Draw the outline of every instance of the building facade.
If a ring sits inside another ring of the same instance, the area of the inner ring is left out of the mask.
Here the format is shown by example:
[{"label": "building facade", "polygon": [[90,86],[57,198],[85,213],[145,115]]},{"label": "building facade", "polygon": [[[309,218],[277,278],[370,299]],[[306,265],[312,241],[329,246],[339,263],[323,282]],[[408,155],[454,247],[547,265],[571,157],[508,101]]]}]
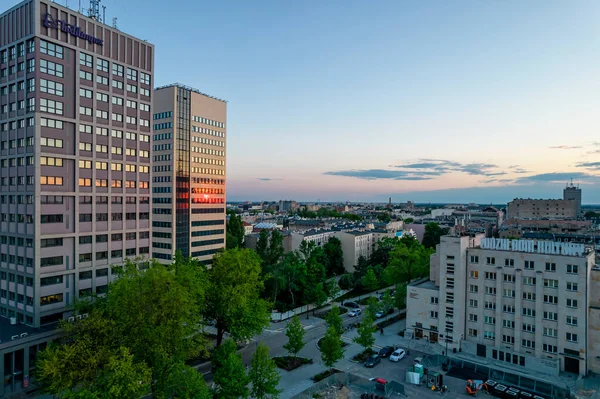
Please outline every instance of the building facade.
[{"label": "building facade", "polygon": [[[113,266],[121,265],[126,258],[148,257],[150,245],[151,134],[154,58],[153,45],[55,3],[43,0],[27,0],[0,14],[0,315],[2,325],[10,325],[12,329],[45,327],[71,315],[73,302],[84,295],[106,292]],[[10,365],[13,378],[0,387],[0,395],[22,389],[26,382],[29,348],[18,349],[20,338],[33,335],[34,331],[11,335],[11,345],[1,344],[0,376],[7,375],[6,365]]]},{"label": "building facade", "polygon": [[431,259],[430,279],[409,285],[407,295],[407,334],[416,338],[425,338],[472,355],[480,357],[493,364],[511,363],[511,367],[524,367],[555,376],[561,371],[584,375],[589,371],[598,371],[588,352],[588,329],[594,329],[588,322],[588,311],[591,305],[590,275],[595,265],[595,252],[582,244],[537,240],[516,240],[485,238],[481,235],[475,237],[444,236]]},{"label": "building facade", "polygon": [[152,257],[169,264],[177,251],[197,259],[203,264],[209,264],[217,251],[225,246],[226,150],[226,102],[180,84],[173,84],[156,89],[154,93],[153,134],[153,155],[152,159],[153,175],[152,210],[153,215],[152,230]]}]

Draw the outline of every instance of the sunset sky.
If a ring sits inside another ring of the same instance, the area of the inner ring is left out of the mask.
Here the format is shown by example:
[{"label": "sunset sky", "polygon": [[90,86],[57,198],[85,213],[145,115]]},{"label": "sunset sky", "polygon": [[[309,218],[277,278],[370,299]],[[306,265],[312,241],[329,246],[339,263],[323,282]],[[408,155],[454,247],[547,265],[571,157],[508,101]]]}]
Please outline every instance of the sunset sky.
[{"label": "sunset sky", "polygon": [[156,86],[178,81],[228,101],[228,200],[276,200],[287,198],[305,201],[363,200],[385,202],[390,195],[394,201],[443,202],[504,202],[515,197],[560,197],[564,183],[571,178],[582,185],[584,203],[600,203],[600,126],[600,2],[593,0],[481,0],[465,1],[381,0],[370,2],[349,0],[307,1],[205,1],[175,0],[160,3],[143,0],[103,0],[109,18],[118,16],[120,29],[156,44]]}]

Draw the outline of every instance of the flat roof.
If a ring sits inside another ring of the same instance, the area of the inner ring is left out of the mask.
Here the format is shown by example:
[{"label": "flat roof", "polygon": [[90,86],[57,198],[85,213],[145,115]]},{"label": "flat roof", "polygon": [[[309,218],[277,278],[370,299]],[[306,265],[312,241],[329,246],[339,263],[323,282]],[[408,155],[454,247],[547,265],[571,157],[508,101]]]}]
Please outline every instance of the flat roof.
[{"label": "flat roof", "polygon": [[[20,336],[21,334],[26,333],[29,335],[44,331],[44,330],[34,328],[21,323],[18,323],[14,325],[10,324],[10,319],[5,317],[0,317],[0,342],[3,343],[10,342],[12,337],[16,335]],[[52,330],[50,328],[45,330]]]},{"label": "flat roof", "polygon": [[[173,83],[171,84],[165,85],[158,87],[154,89],[155,91],[168,88],[174,87],[179,88],[193,92],[212,99],[226,103],[227,103],[227,101],[200,91],[200,90],[190,87],[180,83]],[[256,204],[259,205],[261,204]]]},{"label": "flat roof", "polygon": [[424,280],[422,280],[409,284],[409,286],[427,289],[435,290],[439,290],[439,286],[438,286],[432,281],[428,279]]}]

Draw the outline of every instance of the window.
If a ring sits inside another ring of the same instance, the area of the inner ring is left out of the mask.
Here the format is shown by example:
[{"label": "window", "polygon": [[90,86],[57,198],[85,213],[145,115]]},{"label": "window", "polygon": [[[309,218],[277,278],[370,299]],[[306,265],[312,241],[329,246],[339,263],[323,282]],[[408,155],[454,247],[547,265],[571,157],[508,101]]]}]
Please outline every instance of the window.
[{"label": "window", "polygon": [[484,331],[484,339],[493,340],[495,340],[495,332],[488,331]]},{"label": "window", "polygon": [[485,272],[485,279],[490,280],[496,280],[497,278],[497,274],[494,272]]},{"label": "window", "polygon": [[430,311],[430,317],[436,319],[438,318],[438,311]]},{"label": "window", "polygon": [[569,325],[576,326],[578,325],[578,321],[577,317],[573,316],[566,316],[566,324]]},{"label": "window", "polygon": [[93,67],[93,57],[90,55],[80,52],[80,65],[82,65],[91,68]]},{"label": "window", "polygon": [[570,274],[578,274],[578,265],[567,265],[567,273]]},{"label": "window", "polygon": [[513,305],[503,305],[503,312],[510,313],[514,314],[515,312],[515,306]]},{"label": "window", "polygon": [[474,307],[474,308],[478,307],[478,301],[474,299],[470,299],[469,301],[469,305],[470,307]]},{"label": "window", "polygon": [[104,136],[108,136],[108,128],[106,128],[96,127],[96,135]]},{"label": "window", "polygon": [[578,283],[574,283],[568,282],[566,283],[567,291],[578,291]]},{"label": "window", "polygon": [[80,96],[82,97],[91,99],[93,96],[93,91],[88,89],[80,88]]},{"label": "window", "polygon": [[533,333],[535,333],[535,325],[531,324],[523,323],[522,326],[522,331]]},{"label": "window", "polygon": [[566,301],[566,306],[570,308],[577,308],[578,306],[578,300],[574,299],[567,298]]},{"label": "window", "polygon": [[473,293],[477,293],[478,291],[478,286],[474,285],[469,285],[469,292]]},{"label": "window", "polygon": [[495,310],[496,308],[496,303],[494,302],[489,301],[485,301],[484,306],[485,309],[491,310]]},{"label": "window", "polygon": [[108,87],[108,78],[104,76],[98,75],[96,77],[96,82],[103,85],[107,85]]},{"label": "window", "polygon": [[81,79],[91,81],[93,80],[93,74],[89,72],[82,70],[81,69],[79,75]]},{"label": "window", "polygon": [[523,285],[535,285],[536,283],[536,278],[534,277],[527,276],[523,276],[522,281]]},{"label": "window", "polygon": [[143,72],[140,72],[140,83],[148,85],[152,84],[151,83],[151,79],[150,75]]},{"label": "window", "polygon": [[554,279],[544,279],[544,287],[551,288],[558,288],[558,280]]},{"label": "window", "polygon": [[546,262],[545,266],[545,270],[547,271],[554,272],[556,271],[556,263],[554,263]]},{"label": "window", "polygon": [[112,113],[112,120],[114,121],[123,122],[123,115],[121,114],[116,113]]},{"label": "window", "polygon": [[93,129],[91,125],[87,125],[81,124],[79,126],[79,130],[81,133],[85,133],[90,134],[92,133]]},{"label": "window", "polygon": [[96,95],[96,100],[98,101],[107,103],[109,98],[108,94],[97,92]]},{"label": "window", "polygon": [[496,324],[496,320],[495,317],[491,316],[484,316],[484,323],[486,324],[490,324],[494,325]]},{"label": "window", "polygon": [[55,139],[51,138],[41,137],[40,140],[40,145],[43,146],[58,148],[63,148],[63,140],[59,139]]},{"label": "window", "polygon": [[524,263],[524,268],[527,269],[534,269],[534,261],[530,261],[526,260]]},{"label": "window", "polygon": [[108,119],[108,112],[106,111],[101,110],[97,109],[96,112],[96,117],[102,119]]},{"label": "window", "polygon": [[544,303],[554,304],[558,304],[558,297],[556,296],[548,295],[544,295]]},{"label": "window", "polygon": [[133,125],[137,124],[137,119],[136,117],[128,116],[126,118],[126,122],[129,124],[133,124]]},{"label": "window", "polygon": [[495,257],[487,257],[486,259],[486,263],[489,265],[495,265]]},{"label": "window", "polygon": [[52,257],[40,258],[40,266],[43,267],[61,265],[63,264],[63,256],[56,256]]},{"label": "window", "polygon": [[40,184],[43,185],[53,185],[62,186],[63,184],[63,179],[62,177],[48,176],[40,176]]},{"label": "window", "polygon": [[123,90],[123,82],[116,80],[113,79],[112,82],[112,87]]},{"label": "window", "polygon": [[79,110],[80,115],[91,116],[92,116],[92,108],[83,106],[81,106],[80,105]]},{"label": "window", "polygon": [[46,93],[63,97],[63,84],[48,80],[44,79],[40,79],[40,91]]},{"label": "window", "polygon": [[127,84],[127,91],[132,93],[136,93],[136,95],[138,90],[137,86],[133,85]]},{"label": "window", "polygon": [[150,95],[150,90],[148,89],[140,88],[140,94],[143,96],[149,97]]},{"label": "window", "polygon": [[505,259],[505,266],[510,267],[514,267],[514,259]]},{"label": "window", "polygon": [[123,136],[123,132],[120,130],[112,130],[111,132],[111,136],[117,138],[122,138]]},{"label": "window", "polygon": [[111,185],[112,188],[121,188],[122,186],[122,180],[112,180]]},{"label": "window", "polygon": [[124,67],[120,65],[113,63],[112,68],[113,74],[117,76],[122,77],[124,76]]},{"label": "window", "polygon": [[544,311],[543,314],[543,319],[553,321],[557,321],[558,319],[558,314],[555,312]]},{"label": "window", "polygon": [[116,105],[123,106],[124,101],[123,98],[114,96],[112,98],[112,104]]},{"label": "window", "polygon": [[[507,335],[503,335],[502,340],[503,343],[512,344],[516,343],[515,342],[514,336]],[[514,328],[514,321],[513,323],[513,330]]]},{"label": "window", "polygon": [[122,148],[120,147],[114,147],[114,145],[111,149],[111,153],[114,154],[118,155],[122,155]]},{"label": "window", "polygon": [[80,142],[79,145],[79,150],[82,151],[86,151],[91,152],[92,150],[92,144],[90,143],[86,143]]},{"label": "window", "polygon": [[530,340],[526,339],[522,339],[522,344],[521,342],[522,347],[526,348],[535,349],[535,341]]},{"label": "window", "polygon": [[578,342],[578,335],[574,333],[567,332],[566,335],[566,340],[569,342]]},{"label": "window", "polygon": [[[140,111],[149,112],[150,112],[150,105],[146,104],[140,103],[139,107],[140,109]],[[143,88],[142,90],[144,90]]]},{"label": "window", "polygon": [[515,290],[509,289],[503,289],[503,296],[505,297],[514,298],[515,296]]},{"label": "window", "polygon": [[58,101],[46,99],[44,98],[40,98],[40,111],[59,115],[63,115],[63,103]]},{"label": "window", "polygon": [[49,277],[41,278],[40,281],[40,286],[45,287],[43,286],[48,286],[62,284],[63,282],[63,276],[52,276],[54,277]]},{"label": "window", "polygon": [[472,337],[477,337],[478,332],[477,331],[476,329],[469,328],[468,331],[468,335]]},{"label": "window", "polygon": [[40,297],[40,306],[48,305],[61,302],[63,301],[63,294],[61,293],[57,293],[59,294],[54,294],[42,297]]},{"label": "window", "polygon": [[475,279],[479,278],[478,277],[478,271],[476,270],[471,270],[469,273],[469,277]]},{"label": "window", "polygon": [[106,145],[102,145],[98,144],[96,146],[96,152],[99,153],[107,153],[108,151],[108,147]]},{"label": "window", "polygon": [[100,58],[97,58],[97,69],[103,72],[109,72],[109,62]]},{"label": "window", "polygon": [[556,338],[558,334],[557,329],[550,328],[546,327],[544,327],[543,330],[543,335],[545,336],[552,337]]},{"label": "window", "polygon": [[531,292],[523,292],[522,295],[522,299],[525,300],[535,301],[536,299],[536,294]]},{"label": "window", "polygon": [[137,102],[135,101],[129,100],[128,99],[126,103],[128,108],[137,109]]},{"label": "window", "polygon": [[122,171],[122,167],[123,165],[119,163],[111,163],[111,170],[116,171]]},{"label": "window", "polygon": [[29,73],[33,73],[35,70],[35,58],[33,58],[28,60],[27,61],[27,72]]},{"label": "window", "polygon": [[64,54],[64,50],[62,46],[51,43],[44,40],[40,40],[40,51],[41,53],[61,59],[63,59]]},{"label": "window", "polygon": [[92,220],[92,214],[79,214],[79,222],[91,222]]},{"label": "window", "polygon": [[554,345],[548,344],[543,344],[543,350],[544,352],[556,354],[558,351],[558,347]]},{"label": "window", "polygon": [[40,157],[40,164],[46,166],[51,166],[62,167],[63,165],[63,159],[61,158],[49,157],[44,156]]},{"label": "window", "polygon": [[469,314],[469,321],[472,322],[477,322],[477,318],[478,319],[476,314]]},{"label": "window", "polygon": [[513,275],[504,274],[503,277],[504,282],[514,283],[515,281],[515,276]]},{"label": "window", "polygon": [[515,322],[512,320],[503,319],[503,327],[513,329],[515,328]]}]

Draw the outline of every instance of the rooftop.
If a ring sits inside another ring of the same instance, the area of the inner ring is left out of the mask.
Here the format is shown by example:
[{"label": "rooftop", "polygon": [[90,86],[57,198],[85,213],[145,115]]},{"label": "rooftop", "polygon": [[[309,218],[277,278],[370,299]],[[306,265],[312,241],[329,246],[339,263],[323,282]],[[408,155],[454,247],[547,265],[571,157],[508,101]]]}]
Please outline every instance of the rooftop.
[{"label": "rooftop", "polygon": [[424,289],[439,290],[439,286],[438,286],[432,281],[428,279],[423,279],[410,284],[409,285],[409,286],[422,288]]},{"label": "rooftop", "polygon": [[540,240],[522,239],[518,240],[489,238],[483,238],[480,243],[481,249],[532,253],[554,255],[585,257],[592,251],[583,244],[575,243]]},{"label": "rooftop", "polygon": [[182,88],[180,89],[188,90],[206,97],[225,103],[227,103],[227,101],[211,95],[204,93],[197,89],[184,85],[180,83],[174,83],[162,86],[161,86],[154,89],[155,90],[160,90],[173,87]]},{"label": "rooftop", "polygon": [[42,330],[31,327],[24,324],[18,323],[14,325],[10,324],[10,319],[5,317],[0,317],[0,343],[10,342],[12,337],[16,336],[21,337],[22,334],[33,335],[34,333],[42,331]]}]

